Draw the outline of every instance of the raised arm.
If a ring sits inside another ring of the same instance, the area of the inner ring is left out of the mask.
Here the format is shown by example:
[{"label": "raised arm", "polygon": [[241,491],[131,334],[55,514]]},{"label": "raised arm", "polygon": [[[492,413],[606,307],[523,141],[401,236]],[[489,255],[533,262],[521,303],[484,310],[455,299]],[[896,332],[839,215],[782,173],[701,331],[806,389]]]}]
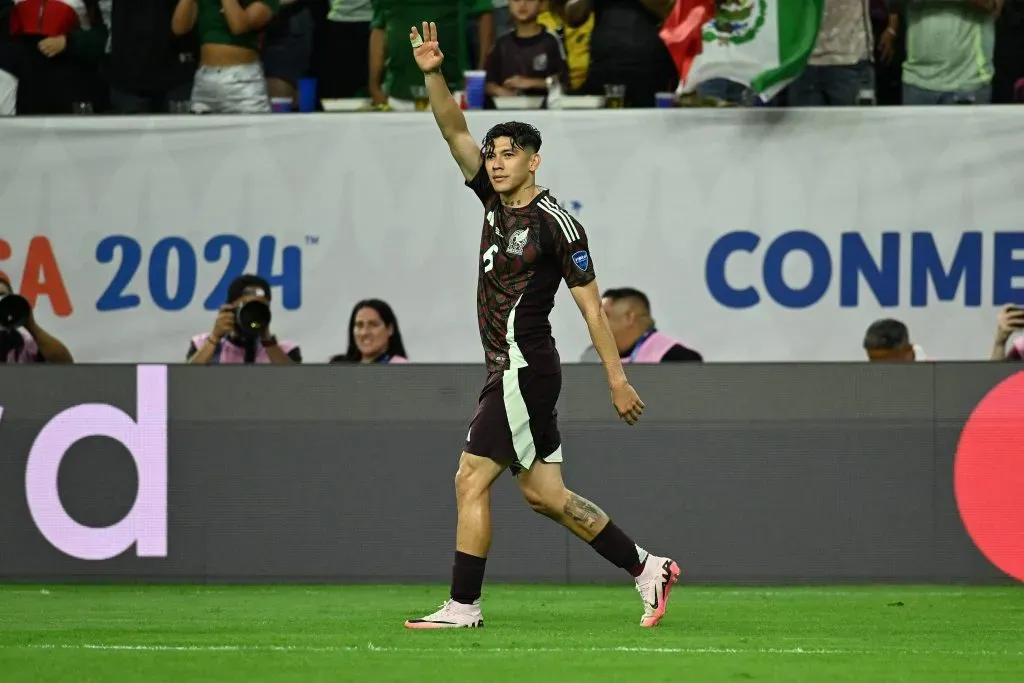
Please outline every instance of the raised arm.
[{"label": "raised arm", "polygon": [[196,22],[198,9],[196,0],[178,0],[172,16],[172,32],[179,37],[188,34],[193,28]]},{"label": "raised arm", "polygon": [[411,28],[410,38],[416,63],[424,73],[430,106],[439,128],[466,180],[472,180],[477,174],[482,164],[482,159],[480,147],[470,134],[466,120],[458,104],[450,92],[441,69],[444,57],[440,50],[435,23],[423,22],[423,37],[415,27]]}]

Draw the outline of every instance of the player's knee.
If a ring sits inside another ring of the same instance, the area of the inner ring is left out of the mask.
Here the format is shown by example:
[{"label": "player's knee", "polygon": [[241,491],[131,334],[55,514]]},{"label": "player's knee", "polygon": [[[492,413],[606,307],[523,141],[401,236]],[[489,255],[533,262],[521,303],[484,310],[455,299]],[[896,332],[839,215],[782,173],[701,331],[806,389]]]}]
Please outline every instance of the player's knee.
[{"label": "player's knee", "polygon": [[556,492],[527,488],[522,489],[523,497],[532,510],[542,515],[549,517],[557,517],[560,513],[564,503],[564,497],[560,497]]},{"label": "player's knee", "polygon": [[461,501],[470,499],[482,495],[486,492],[487,488],[484,477],[477,469],[467,462],[461,462],[455,476],[455,487],[457,498]]}]

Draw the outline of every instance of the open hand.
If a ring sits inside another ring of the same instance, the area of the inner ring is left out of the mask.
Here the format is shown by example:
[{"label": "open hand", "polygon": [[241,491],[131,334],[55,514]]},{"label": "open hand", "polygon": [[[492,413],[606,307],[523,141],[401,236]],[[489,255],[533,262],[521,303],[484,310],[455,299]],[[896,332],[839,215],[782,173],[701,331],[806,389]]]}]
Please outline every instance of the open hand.
[{"label": "open hand", "polygon": [[41,40],[37,45],[40,52],[46,57],[51,58],[60,54],[66,49],[67,43],[67,38],[63,35],[48,37]]},{"label": "open hand", "polygon": [[230,333],[234,329],[235,319],[235,307],[232,305],[222,305],[219,310],[211,336],[214,341],[219,342],[222,338]]},{"label": "open hand", "polygon": [[530,84],[528,79],[523,76],[518,75],[507,78],[502,85],[506,88],[514,91],[519,90],[527,90]]},{"label": "open hand", "polygon": [[411,27],[410,40],[413,46],[413,52],[416,63],[424,73],[438,72],[443,62],[444,56],[439,47],[436,24],[432,22],[422,22],[423,32],[422,38],[416,27]]},{"label": "open hand", "polygon": [[621,418],[631,425],[635,424],[638,420],[644,409],[645,405],[631,385],[625,384],[615,386],[611,389],[612,401],[617,412]]}]

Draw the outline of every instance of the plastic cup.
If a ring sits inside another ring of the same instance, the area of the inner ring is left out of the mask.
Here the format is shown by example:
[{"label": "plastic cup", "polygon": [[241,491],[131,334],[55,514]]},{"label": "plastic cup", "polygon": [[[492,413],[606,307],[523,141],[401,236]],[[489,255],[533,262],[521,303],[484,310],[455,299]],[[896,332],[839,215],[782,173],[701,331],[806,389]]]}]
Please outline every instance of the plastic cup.
[{"label": "plastic cup", "polygon": [[470,70],[464,72],[465,84],[465,90],[468,109],[484,109],[485,93],[486,71],[480,70]]},{"label": "plastic cup", "polygon": [[656,104],[657,108],[674,108],[676,104],[676,95],[672,92],[661,92],[656,94]]},{"label": "plastic cup", "polygon": [[317,111],[317,78],[308,77],[301,79],[298,84],[298,99],[299,111],[306,113]]},{"label": "plastic cup", "polygon": [[623,108],[626,90],[626,86],[621,84],[607,84],[604,89],[606,98],[605,103],[607,108]]}]

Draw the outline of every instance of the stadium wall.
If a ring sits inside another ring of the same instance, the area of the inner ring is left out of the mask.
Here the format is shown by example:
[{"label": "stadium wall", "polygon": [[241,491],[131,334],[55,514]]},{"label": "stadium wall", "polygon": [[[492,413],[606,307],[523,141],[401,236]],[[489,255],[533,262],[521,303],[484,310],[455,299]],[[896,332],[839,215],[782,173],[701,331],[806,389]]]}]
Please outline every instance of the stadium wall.
[{"label": "stadium wall", "polygon": [[[468,112],[468,122],[476,139],[509,115],[537,125],[545,136],[538,179],[586,228],[591,259],[602,287],[634,286],[649,294],[658,325],[716,362],[860,361],[864,331],[876,318],[900,318],[931,360],[984,360],[990,351],[997,310],[1004,304],[1024,302],[1024,192],[1024,130],[1016,107],[857,107],[853,108]],[[372,296],[388,301],[397,314],[411,361],[476,364],[482,361],[475,308],[483,210],[464,182],[429,112],[285,116],[21,117],[0,123],[0,268],[31,301],[41,325],[70,344],[79,362],[180,362],[192,336],[210,328],[233,277],[258,271],[272,284],[275,333],[300,343],[305,360],[322,362],[345,349],[346,324],[355,301]],[[571,296],[563,286],[550,320],[564,358],[576,360],[591,342]]]},{"label": "stadium wall", "polygon": [[[190,367],[144,366],[0,367],[0,581],[446,582],[450,576],[456,511],[451,481],[483,374],[481,366],[409,366],[391,367]],[[998,583],[1010,580],[971,543],[954,498],[954,460],[964,423],[982,398],[1016,370],[1003,364],[858,364],[632,367],[631,378],[649,407],[640,425],[630,428],[615,418],[600,369],[568,365],[559,409],[565,448],[565,476],[569,486],[596,501],[643,545],[678,558],[690,581],[736,583],[865,582],[943,582]],[[586,545],[525,507],[509,477],[503,477],[494,492],[495,539],[487,573],[491,581],[591,582],[623,579]]]}]

